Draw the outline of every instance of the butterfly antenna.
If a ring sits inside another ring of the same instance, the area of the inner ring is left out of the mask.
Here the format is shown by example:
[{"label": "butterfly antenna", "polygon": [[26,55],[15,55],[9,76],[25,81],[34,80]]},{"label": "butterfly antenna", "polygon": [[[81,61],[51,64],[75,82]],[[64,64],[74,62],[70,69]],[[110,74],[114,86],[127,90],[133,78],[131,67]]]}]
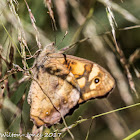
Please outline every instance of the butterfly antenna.
[{"label": "butterfly antenna", "polygon": [[68,33],[68,31],[66,31],[61,41],[60,42],[57,46],[57,49],[59,47],[65,38]]},{"label": "butterfly antenna", "polygon": [[52,27],[54,34],[54,41],[53,46],[55,46],[53,50],[51,51],[53,51],[57,48],[56,45],[57,42],[56,37],[56,33],[57,29],[56,25],[52,19],[51,21]]},{"label": "butterfly antenna", "polygon": [[85,38],[78,41],[70,45],[65,47],[66,48],[62,48],[59,52],[59,53],[63,53],[71,49],[77,45],[79,43],[81,43],[86,41],[91,38],[88,38],[90,37],[86,38]]}]

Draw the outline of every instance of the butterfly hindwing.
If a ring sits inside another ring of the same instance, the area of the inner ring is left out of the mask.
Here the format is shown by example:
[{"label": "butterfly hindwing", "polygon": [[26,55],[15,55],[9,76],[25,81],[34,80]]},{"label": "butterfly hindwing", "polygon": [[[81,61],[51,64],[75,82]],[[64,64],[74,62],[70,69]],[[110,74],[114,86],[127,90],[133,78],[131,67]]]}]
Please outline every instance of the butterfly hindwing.
[{"label": "butterfly hindwing", "polygon": [[40,66],[40,64],[36,66],[34,78],[31,84],[29,93],[28,98],[28,102],[31,106],[30,114],[31,118],[36,125],[39,126],[44,125],[49,126],[57,123],[60,121],[61,117],[66,115],[72,107],[73,108],[78,102],[80,97],[79,86],[73,74],[55,58],[52,58],[45,61]]}]

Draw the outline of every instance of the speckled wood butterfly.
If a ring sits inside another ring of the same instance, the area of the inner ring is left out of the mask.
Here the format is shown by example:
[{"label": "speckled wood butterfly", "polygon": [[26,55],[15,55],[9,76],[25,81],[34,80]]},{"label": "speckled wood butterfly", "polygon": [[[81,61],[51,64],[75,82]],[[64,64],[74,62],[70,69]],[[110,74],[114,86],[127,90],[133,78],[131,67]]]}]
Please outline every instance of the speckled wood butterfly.
[{"label": "speckled wood butterfly", "polygon": [[73,56],[60,53],[56,53],[52,51],[49,52],[48,49],[45,48],[39,55],[36,60],[35,65],[32,72],[33,74],[33,79],[30,88],[28,98],[28,102],[31,106],[30,115],[35,125],[40,126],[44,125],[49,126],[58,123],[62,117],[66,115],[74,106],[90,99],[95,98],[106,96],[110,91],[114,88],[115,82],[111,75],[103,68],[97,64],[93,62],[80,58]]}]

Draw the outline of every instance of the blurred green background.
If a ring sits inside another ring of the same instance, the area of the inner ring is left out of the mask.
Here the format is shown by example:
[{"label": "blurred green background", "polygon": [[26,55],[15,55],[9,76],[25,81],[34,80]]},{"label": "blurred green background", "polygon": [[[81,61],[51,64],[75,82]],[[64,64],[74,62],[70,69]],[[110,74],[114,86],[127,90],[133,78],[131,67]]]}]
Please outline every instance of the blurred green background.
[{"label": "blurred green background", "polygon": [[[57,28],[57,30],[53,30],[53,22],[48,12],[48,8],[44,5],[49,1],[37,0],[27,1],[30,9],[36,20],[35,24],[36,24],[39,34],[39,36],[35,30],[31,22],[30,15],[24,0],[0,0],[0,87],[1,85],[0,94],[0,133],[9,132],[26,134],[28,132],[33,133],[33,124],[30,120],[29,111],[30,111],[30,107],[27,102],[27,96],[30,84],[30,80],[26,81],[23,78],[25,72],[19,72],[12,75],[8,75],[7,71],[9,71],[13,68],[12,63],[16,64],[23,68],[23,65],[21,55],[17,52],[16,44],[20,52],[25,48],[24,40],[26,43],[32,55],[39,49],[35,38],[38,37],[43,47],[44,47],[54,41],[58,49],[64,48],[81,39],[89,37],[85,42],[79,43],[74,47],[66,52],[66,53],[84,58],[96,62],[108,70],[116,80],[116,86],[114,90],[107,98],[91,100],[79,106],[79,108],[75,110],[73,114],[65,117],[68,126],[83,118],[89,118],[92,116],[115,109],[134,104],[140,101],[132,91],[124,67],[120,62],[121,58],[120,54],[116,50],[115,44],[111,32],[112,29],[108,19],[106,8],[109,7],[112,11],[117,24],[116,31],[116,38],[118,46],[122,49],[126,62],[126,64],[130,71],[134,85],[138,95],[140,96],[140,29],[140,0],[134,0],[116,0],[112,1],[104,0],[53,0],[51,4]],[[85,140],[88,133],[89,132],[87,139],[90,140],[121,140],[140,128],[140,106],[136,106],[128,109],[93,119],[93,121],[89,120],[81,123],[71,129],[71,132],[74,136],[75,140]],[[60,130],[65,127],[63,123],[49,128],[44,128],[43,133],[48,132],[52,132],[57,129]],[[71,139],[70,134],[66,133],[61,139],[67,140]],[[34,59],[26,60],[30,68],[32,66]],[[21,138],[0,138],[0,140],[6,139],[10,140],[19,139]],[[140,134],[133,139],[140,140]],[[26,56],[30,55],[28,50],[26,47]],[[66,30],[69,33],[65,36]],[[52,138],[41,138],[44,139],[54,139]]]}]

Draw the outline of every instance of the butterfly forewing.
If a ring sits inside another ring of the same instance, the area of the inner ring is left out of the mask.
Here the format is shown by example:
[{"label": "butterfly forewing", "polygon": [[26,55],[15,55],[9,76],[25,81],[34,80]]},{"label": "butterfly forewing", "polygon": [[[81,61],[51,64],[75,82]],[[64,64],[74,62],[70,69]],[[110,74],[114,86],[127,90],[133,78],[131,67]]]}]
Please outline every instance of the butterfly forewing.
[{"label": "butterfly forewing", "polygon": [[72,72],[76,79],[80,87],[80,93],[81,91],[79,103],[83,102],[84,101],[88,100],[92,98],[102,97],[105,96],[114,88],[115,82],[112,76],[103,68],[97,64],[90,61],[86,60],[82,58],[77,57],[69,55],[57,54],[51,54],[51,58],[56,57],[58,61],[64,65],[64,66],[68,68],[70,72]]}]

